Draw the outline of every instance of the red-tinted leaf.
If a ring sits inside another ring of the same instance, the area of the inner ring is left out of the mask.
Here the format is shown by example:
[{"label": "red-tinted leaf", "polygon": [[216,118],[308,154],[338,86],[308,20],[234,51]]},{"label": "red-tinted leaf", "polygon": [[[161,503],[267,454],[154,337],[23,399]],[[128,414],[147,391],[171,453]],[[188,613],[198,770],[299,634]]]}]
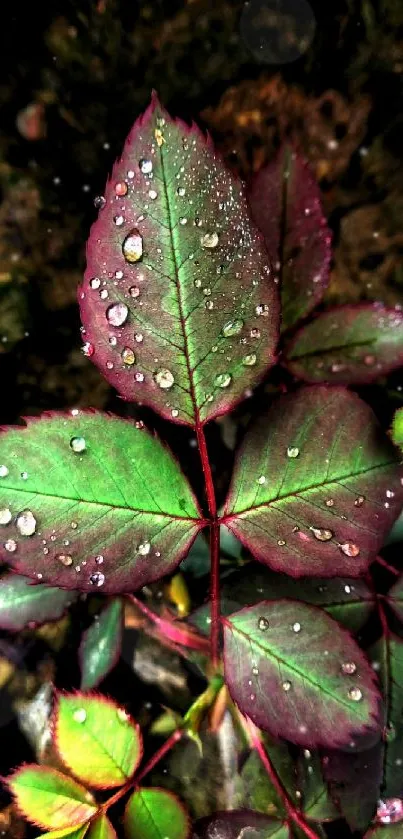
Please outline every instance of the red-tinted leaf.
[{"label": "red-tinted leaf", "polygon": [[9,573],[0,580],[0,628],[18,632],[28,625],[32,626],[59,619],[77,597],[71,592],[39,584],[33,583],[31,579]]},{"label": "red-tinted leaf", "polygon": [[311,383],[328,382],[339,384],[365,384],[403,365],[403,313],[394,309],[386,309],[378,304],[356,306],[348,305],[322,313],[299,331],[285,351],[285,362],[292,373],[303,380]]},{"label": "red-tinted leaf", "polygon": [[378,672],[384,696],[385,718],[383,760],[382,796],[388,798],[401,795],[403,788],[403,650],[403,640],[389,631],[371,648],[369,654],[374,668]]},{"label": "red-tinted leaf", "polygon": [[120,655],[123,625],[123,604],[121,598],[114,598],[109,602],[82,637],[79,652],[81,671],[81,690],[88,690],[98,685],[114,667]]},{"label": "red-tinted leaf", "polygon": [[342,575],[356,576],[362,573],[381,546],[403,503],[403,487],[400,480],[401,470],[396,450],[381,432],[370,408],[353,394],[341,388],[310,387],[280,398],[265,416],[252,425],[239,452],[224,514],[224,522],[246,546],[258,560],[278,570],[296,576],[307,574],[326,576]]},{"label": "red-tinted leaf", "polygon": [[242,711],[250,717],[256,725],[272,734],[304,746],[317,746],[340,747],[347,746],[355,735],[367,736],[372,742],[379,734],[379,714],[380,696],[377,689],[375,675],[364,655],[351,636],[321,609],[290,600],[263,602],[240,611],[224,619],[224,658],[225,678],[232,697]]},{"label": "red-tinted leaf", "polygon": [[229,411],[243,395],[246,388],[253,386],[273,362],[278,333],[279,309],[277,290],[268,265],[267,253],[261,235],[252,223],[242,184],[226,169],[214,149],[197,128],[172,119],[154,96],[151,106],[134,125],[105,192],[106,203],[91,231],[87,254],[87,268],[79,299],[88,354],[123,398],[147,404],[167,418],[191,426]]},{"label": "red-tinted leaf", "polygon": [[307,315],[321,300],[328,284],[331,252],[331,235],[322,212],[320,190],[304,159],[286,144],[281,150],[276,160],[260,171],[251,182],[249,189],[249,199],[253,218],[263,233],[272,262],[279,267],[281,282],[282,316],[283,328],[288,328]]},{"label": "red-tinted leaf", "polygon": [[74,412],[74,415],[57,414],[29,421],[26,428],[12,428],[0,434],[0,465],[4,466],[0,480],[0,507],[7,522],[2,529],[0,556],[22,574],[68,589],[112,593],[133,590],[172,571],[186,552],[203,524],[194,495],[174,458],[155,436],[127,421],[109,415],[92,412]]},{"label": "red-tinted leaf", "polygon": [[370,823],[375,813],[382,781],[383,750],[381,740],[369,750],[352,753],[331,751],[326,753],[323,758],[323,771],[333,798],[339,809],[341,815],[345,818],[352,830],[365,830]]},{"label": "red-tinted leaf", "polygon": [[291,834],[287,824],[257,812],[245,810],[219,812],[198,821],[194,826],[193,839],[237,839],[241,836],[247,839],[268,839],[273,836],[277,839],[291,839]]},{"label": "red-tinted leaf", "polygon": [[28,819],[42,828],[72,828],[85,822],[96,813],[97,807],[91,794],[81,785],[71,778],[49,767],[32,765],[25,765],[7,779],[8,785],[15,798],[18,810]]}]

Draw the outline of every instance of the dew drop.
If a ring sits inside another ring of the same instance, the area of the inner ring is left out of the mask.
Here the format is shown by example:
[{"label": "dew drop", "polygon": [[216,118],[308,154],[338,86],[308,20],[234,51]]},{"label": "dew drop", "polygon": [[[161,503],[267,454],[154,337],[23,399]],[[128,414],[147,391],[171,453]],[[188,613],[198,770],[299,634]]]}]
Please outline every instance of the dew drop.
[{"label": "dew drop", "polygon": [[94,354],[95,350],[94,346],[90,342],[86,342],[82,347],[82,351],[85,357],[91,358]]},{"label": "dew drop", "polygon": [[120,181],[122,182],[117,182],[115,185],[115,193],[118,197],[122,197],[126,195],[128,191],[128,186],[126,182],[124,181]]},{"label": "dew drop", "polygon": [[184,187],[179,187],[178,186],[177,191],[178,196],[183,197],[184,197],[186,191]]},{"label": "dew drop", "polygon": [[362,691],[357,687],[352,687],[348,692],[348,694],[349,698],[356,702],[361,701],[362,697]]},{"label": "dew drop", "polygon": [[96,565],[97,564],[99,565],[103,564],[104,560],[104,559],[103,555],[97,555],[95,558]]},{"label": "dew drop", "polygon": [[254,354],[248,354],[242,358],[242,364],[245,366],[253,366],[255,365],[257,360],[257,356]]},{"label": "dew drop", "polygon": [[151,548],[151,544],[148,542],[143,542],[145,543],[141,543],[138,547],[137,550],[140,555],[145,556],[149,554]]},{"label": "dew drop", "polygon": [[104,584],[105,580],[105,576],[102,572],[98,571],[95,571],[90,577],[90,581],[91,585],[98,587],[100,587]]},{"label": "dew drop", "polygon": [[327,499],[325,502],[326,506],[329,507],[333,507],[334,505],[334,500],[332,499]]},{"label": "dew drop", "polygon": [[222,333],[224,337],[231,337],[237,335],[241,332],[244,325],[244,321],[240,319],[236,319],[234,320],[230,320],[225,323],[222,329]]},{"label": "dew drop", "polygon": [[255,309],[255,312],[257,316],[268,317],[269,313],[269,306],[266,304],[258,304]]},{"label": "dew drop", "polygon": [[351,592],[351,586],[349,585],[345,585],[344,588],[344,590],[346,594],[350,594]]},{"label": "dew drop", "polygon": [[252,670],[253,675],[257,675],[259,674],[259,670],[258,667],[253,667]]},{"label": "dew drop", "polygon": [[129,293],[132,298],[136,298],[140,296],[140,288],[137,286],[133,286],[129,288]]},{"label": "dew drop", "polygon": [[261,333],[259,329],[257,328],[252,328],[250,331],[250,336],[255,339],[259,339],[261,337]]},{"label": "dew drop", "polygon": [[127,306],[123,303],[119,302],[111,305],[107,308],[106,313],[106,317],[109,324],[115,327],[119,327],[123,325],[126,321],[128,316],[129,311]]},{"label": "dew drop", "polygon": [[124,216],[120,215],[116,215],[113,220],[115,224],[115,225],[119,227],[123,225],[125,220]]},{"label": "dew drop", "polygon": [[203,235],[200,239],[201,246],[204,248],[211,249],[217,247],[219,240],[218,234],[215,232],[211,233],[207,233]]},{"label": "dew drop", "polygon": [[259,630],[264,632],[268,630],[270,625],[268,619],[262,616],[258,618],[258,626]]},{"label": "dew drop", "polygon": [[265,484],[267,479],[266,480],[266,476],[262,475],[257,479],[257,483],[261,485]]},{"label": "dew drop", "polygon": [[106,200],[104,196],[100,195],[99,196],[95,196],[93,202],[95,208],[98,209],[102,209],[104,208],[106,204]]},{"label": "dew drop", "polygon": [[171,389],[174,384],[175,379],[171,371],[167,369],[161,368],[154,374],[154,378],[157,384],[161,389],[166,390]]},{"label": "dew drop", "polygon": [[18,516],[16,521],[16,525],[19,532],[22,536],[32,536],[35,532],[37,523],[32,511],[28,510],[23,510]]},{"label": "dew drop", "polygon": [[139,167],[142,174],[149,174],[151,173],[153,168],[153,164],[151,160],[147,159],[141,159],[139,162]]},{"label": "dew drop", "polygon": [[144,374],[140,371],[136,371],[135,375],[134,376],[136,382],[141,383],[143,382],[145,378]]},{"label": "dew drop", "polygon": [[122,708],[118,708],[116,712],[116,714],[120,722],[124,723],[128,721],[130,719],[129,715],[126,711],[126,710]]},{"label": "dew drop", "polygon": [[184,226],[188,223],[188,219],[186,217],[182,217],[179,219],[179,223],[183,226]]},{"label": "dew drop", "polygon": [[174,407],[171,411],[171,416],[174,418],[178,417],[179,413],[178,409],[174,409]]},{"label": "dew drop", "polygon": [[7,477],[9,473],[9,469],[4,465],[0,465],[0,478],[2,478]]},{"label": "dew drop", "polygon": [[360,548],[354,543],[350,542],[346,542],[339,545],[340,549],[346,556],[351,557],[357,557],[360,553]]},{"label": "dew drop", "polygon": [[137,263],[143,257],[143,239],[137,228],[133,228],[129,233],[124,240],[122,245],[122,249],[125,260],[130,264]]},{"label": "dew drop", "polygon": [[352,675],[356,672],[357,668],[356,664],[353,662],[344,662],[346,663],[342,663],[341,667],[342,673],[348,675]]},{"label": "dew drop", "polygon": [[73,561],[71,555],[67,554],[57,554],[56,558],[62,565],[67,567],[72,565]]},{"label": "dew drop", "polygon": [[294,459],[298,457],[300,452],[299,448],[295,447],[296,446],[292,446],[287,448],[287,457],[293,459]]},{"label": "dew drop", "polygon": [[286,541],[282,539],[278,539],[280,540],[277,540],[277,545],[281,547],[286,545]]},{"label": "dew drop", "polygon": [[100,288],[101,282],[99,278],[100,277],[93,277],[90,281],[89,283],[90,287],[92,290],[96,290]]},{"label": "dew drop", "polygon": [[229,387],[232,381],[232,377],[231,374],[227,373],[221,373],[216,375],[214,382],[216,386],[224,389],[225,388]]},{"label": "dew drop", "polygon": [[9,539],[4,543],[5,550],[12,553],[16,551],[17,547],[17,543],[13,539]]},{"label": "dew drop", "polygon": [[79,708],[73,712],[73,717],[74,721],[81,724],[85,722],[87,717],[87,714],[84,708]]},{"label": "dew drop", "polygon": [[295,622],[292,627],[292,628],[295,633],[299,633],[301,630],[301,625],[299,622]]},{"label": "dew drop", "polygon": [[72,450],[76,453],[81,453],[86,450],[86,442],[84,437],[77,436],[79,437],[72,437],[70,441],[70,446]]},{"label": "dew drop", "polygon": [[116,270],[114,275],[116,279],[120,280],[121,279],[122,279],[124,275],[122,270]]},{"label": "dew drop", "polygon": [[289,692],[292,686],[290,681],[287,680],[282,683],[282,687],[285,692]]},{"label": "dew drop", "polygon": [[156,200],[158,196],[157,190],[151,189],[148,194],[150,199],[152,200]]},{"label": "dew drop", "polygon": [[387,489],[389,490],[386,490],[386,497],[389,498],[393,498],[395,496],[395,492],[391,490]]},{"label": "dew drop", "polygon": [[125,347],[122,352],[121,356],[123,361],[125,365],[131,366],[135,363],[136,359],[136,358],[135,354],[131,348],[127,347]]},{"label": "dew drop", "polygon": [[334,534],[331,530],[313,527],[310,527],[310,530],[313,534],[316,539],[320,541],[324,542],[328,541],[332,539]]},{"label": "dew drop", "polygon": [[212,310],[214,307],[214,302],[211,300],[207,300],[205,303],[205,308],[208,310]]},{"label": "dew drop", "polygon": [[355,499],[354,504],[357,508],[358,507],[362,506],[365,500],[365,497],[363,496],[359,496]]},{"label": "dew drop", "polygon": [[142,343],[143,341],[143,335],[140,333],[135,333],[134,337],[136,342],[138,343]]},{"label": "dew drop", "polygon": [[7,508],[0,510],[0,525],[5,525],[9,524],[12,518],[12,516],[11,511]]}]

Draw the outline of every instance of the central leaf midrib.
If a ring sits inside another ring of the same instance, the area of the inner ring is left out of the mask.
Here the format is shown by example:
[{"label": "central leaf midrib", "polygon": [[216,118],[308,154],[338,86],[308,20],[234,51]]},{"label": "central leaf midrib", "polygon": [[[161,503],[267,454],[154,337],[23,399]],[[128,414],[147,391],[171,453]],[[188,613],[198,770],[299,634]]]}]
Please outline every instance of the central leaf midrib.
[{"label": "central leaf midrib", "polygon": [[173,219],[167,185],[164,162],[163,145],[160,148],[160,156],[162,179],[163,186],[168,218],[168,224],[171,250],[175,273],[175,284],[177,295],[180,324],[182,331],[184,343],[184,352],[189,382],[189,393],[193,407],[195,424],[199,425],[199,415],[197,403],[192,372],[190,364],[189,343],[188,337],[185,326],[186,321],[181,291],[179,267],[176,254],[175,242],[173,232]]},{"label": "central leaf midrib", "polygon": [[279,664],[281,664],[288,668],[290,671],[306,681],[310,685],[321,692],[330,697],[335,701],[352,711],[354,710],[349,703],[336,695],[308,677],[304,672],[299,670],[287,661],[282,658],[278,655],[270,648],[268,649],[264,647],[256,640],[245,633],[227,619],[226,618],[226,623],[230,626],[232,631],[242,636],[249,644],[254,645],[263,652],[265,656],[269,655]]},{"label": "central leaf midrib", "polygon": [[[340,345],[313,350],[305,352],[304,351],[294,355],[292,354],[288,357],[292,360],[297,360],[302,358],[320,356],[337,352],[345,351],[346,349],[364,347],[370,347],[373,345],[378,343],[377,337],[372,338],[360,341],[354,341]],[[353,362],[357,360],[354,359],[348,359]]]}]

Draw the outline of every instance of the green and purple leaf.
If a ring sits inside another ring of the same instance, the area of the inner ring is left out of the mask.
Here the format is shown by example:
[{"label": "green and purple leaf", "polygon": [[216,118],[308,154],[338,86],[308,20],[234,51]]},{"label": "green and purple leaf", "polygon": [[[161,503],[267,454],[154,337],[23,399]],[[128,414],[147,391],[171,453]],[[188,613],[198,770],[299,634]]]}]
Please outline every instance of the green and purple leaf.
[{"label": "green and purple leaf", "polygon": [[[221,615],[226,616],[247,605],[253,605],[263,600],[275,600],[285,598],[291,598],[322,607],[334,618],[353,632],[357,632],[366,622],[374,607],[374,595],[363,578],[316,578],[309,577],[296,579],[283,574],[278,574],[267,568],[249,563],[246,566],[230,574],[224,579],[221,589]],[[211,604],[207,602],[193,612],[188,620],[204,634],[210,634]]]},{"label": "green and purple leaf", "polygon": [[256,174],[249,186],[248,195],[253,219],[263,233],[270,258],[280,274],[283,329],[287,329],[306,316],[321,300],[328,285],[331,254],[331,235],[322,211],[320,190],[304,159],[288,145],[284,145],[276,160]]},{"label": "green and purple leaf", "polygon": [[88,839],[117,839],[117,835],[111,823],[106,815],[101,815],[91,823],[90,828],[88,834]]},{"label": "green and purple leaf", "polygon": [[317,386],[302,388],[296,393],[279,398],[267,414],[251,426],[239,451],[222,521],[243,543],[260,562],[293,576],[313,575],[317,576],[360,575],[376,555],[393,523],[401,511],[403,500],[402,472],[397,451],[381,431],[370,408],[355,395],[339,387],[331,388]]},{"label": "green and purple leaf", "polygon": [[228,811],[218,812],[196,822],[193,829],[193,839],[231,839],[239,839],[240,835],[246,839],[268,839],[273,836],[277,839],[292,839],[292,835],[286,822],[282,822],[269,816],[257,812],[245,810]]},{"label": "green and purple leaf", "polygon": [[188,839],[190,832],[190,822],[189,817],[183,805],[176,795],[166,790],[157,788],[140,788],[133,793],[128,802],[125,810],[124,823],[125,834],[128,839],[171,839]]},{"label": "green and purple leaf", "polygon": [[77,693],[59,696],[55,714],[55,743],[62,759],[68,768],[81,780],[96,788],[106,788],[120,786],[132,776],[142,757],[142,739],[140,730],[126,712],[112,701],[100,696]]},{"label": "green and purple leaf", "polygon": [[382,795],[387,798],[401,795],[403,786],[403,640],[389,631],[370,649],[370,657],[374,667],[378,673],[383,692],[385,713],[385,727],[383,732],[384,746],[382,751],[383,757],[383,764]]},{"label": "green and purple leaf", "polygon": [[0,509],[3,515],[1,530],[0,557],[21,574],[67,589],[93,591],[100,588],[106,593],[132,591],[172,571],[186,553],[203,524],[196,500],[186,480],[169,451],[151,434],[129,422],[109,415],[95,412],[74,412],[74,415],[53,415],[28,421],[26,428],[14,428],[0,433],[0,463],[3,467],[0,479]]},{"label": "green and purple leaf", "polygon": [[382,781],[383,761],[383,752],[381,739],[371,749],[355,752],[344,752],[330,751],[323,755],[322,763],[324,775],[329,785],[330,793],[341,815],[345,818],[351,829],[363,831],[367,829],[376,811],[376,805],[379,798]]},{"label": "green and purple leaf", "polygon": [[263,602],[242,610],[224,619],[224,667],[225,677],[231,696],[243,713],[249,716],[258,727],[272,734],[303,746],[348,747],[352,739],[359,735],[372,741],[379,736],[381,698],[377,687],[375,675],[366,658],[352,637],[321,609],[292,600],[280,600]]},{"label": "green and purple leaf", "polygon": [[97,813],[97,806],[90,792],[71,778],[51,768],[31,764],[23,766],[7,779],[8,786],[14,796],[18,810],[30,821],[40,827],[50,829],[68,828],[72,829],[76,825],[81,825]]},{"label": "green and purple leaf", "polygon": [[79,300],[86,341],[85,350],[107,379],[125,399],[150,406],[168,419],[194,427],[230,410],[243,396],[246,389],[256,384],[275,359],[279,322],[278,295],[262,236],[253,224],[242,184],[224,166],[210,141],[195,127],[171,118],[154,96],[151,105],[135,124],[104,192],[106,202],[92,228],[87,250],[87,267]]},{"label": "green and purple leaf", "polygon": [[123,625],[123,603],[121,598],[113,598],[107,604],[88,629],[83,635],[79,650],[79,657],[81,669],[81,690],[89,690],[97,686],[113,668],[119,659],[121,649]]},{"label": "green and purple leaf", "polygon": [[383,375],[403,365],[403,313],[394,309],[387,309],[377,304],[365,304],[357,306],[348,305],[333,309],[320,314],[312,321],[300,330],[285,349],[284,361],[289,370],[297,377],[309,383],[329,382],[333,384],[366,384]]},{"label": "green and purple leaf", "polygon": [[9,573],[0,579],[0,628],[12,631],[19,631],[27,627],[31,628],[49,621],[58,620],[75,600],[75,595],[70,591],[65,591],[61,589],[34,583],[31,579],[15,574]]}]

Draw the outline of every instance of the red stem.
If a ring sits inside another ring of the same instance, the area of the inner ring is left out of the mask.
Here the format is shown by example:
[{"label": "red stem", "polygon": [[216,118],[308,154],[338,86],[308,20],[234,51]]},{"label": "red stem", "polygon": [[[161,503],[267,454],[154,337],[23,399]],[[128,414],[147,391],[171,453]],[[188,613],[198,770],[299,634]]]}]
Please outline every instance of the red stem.
[{"label": "red stem", "polygon": [[171,622],[160,617],[149,609],[147,605],[133,595],[126,595],[128,600],[157,627],[162,636],[177,644],[206,653],[209,652],[208,640],[186,628],[179,625],[175,621]]},{"label": "red stem", "polygon": [[257,752],[275,790],[283,802],[288,815],[301,829],[309,839],[318,839],[318,835],[312,830],[301,813],[297,810],[282,783],[261,741],[253,722],[247,718],[245,718],[248,733],[253,747]]},{"label": "red stem", "polygon": [[378,556],[375,561],[391,573],[396,576],[400,576],[400,572],[395,568],[385,561],[382,557]]},{"label": "red stem", "polygon": [[220,636],[220,535],[214,484],[203,427],[199,422],[196,426],[197,441],[204,477],[208,508],[211,520],[210,527],[210,558],[211,562],[210,571],[211,628],[210,637],[212,666],[218,667],[220,659],[220,650],[219,646]]}]

